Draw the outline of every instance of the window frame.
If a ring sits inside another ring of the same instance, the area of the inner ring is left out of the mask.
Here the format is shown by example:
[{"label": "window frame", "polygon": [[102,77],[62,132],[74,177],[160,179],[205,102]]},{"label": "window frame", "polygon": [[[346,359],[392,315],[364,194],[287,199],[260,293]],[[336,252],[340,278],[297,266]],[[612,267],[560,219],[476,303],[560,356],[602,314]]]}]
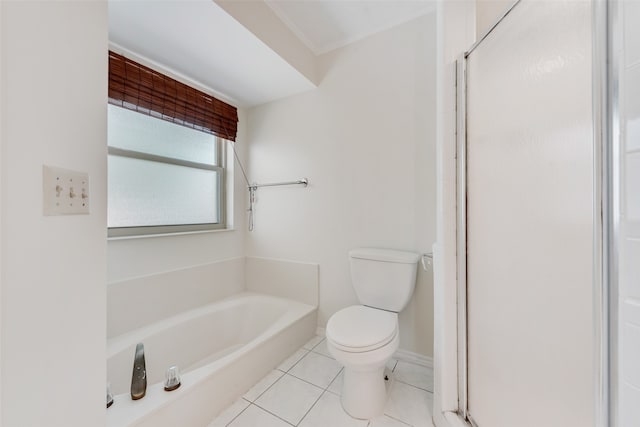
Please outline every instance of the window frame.
[{"label": "window frame", "polygon": [[219,222],[215,223],[160,225],[121,227],[108,227],[108,238],[142,237],[146,236],[214,231],[227,229],[227,196],[226,192],[227,186],[226,150],[227,140],[216,135],[210,135],[215,138],[216,150],[216,165],[207,164],[151,154],[137,151],[108,146],[108,155],[110,155],[173,165],[218,172],[218,216]]}]

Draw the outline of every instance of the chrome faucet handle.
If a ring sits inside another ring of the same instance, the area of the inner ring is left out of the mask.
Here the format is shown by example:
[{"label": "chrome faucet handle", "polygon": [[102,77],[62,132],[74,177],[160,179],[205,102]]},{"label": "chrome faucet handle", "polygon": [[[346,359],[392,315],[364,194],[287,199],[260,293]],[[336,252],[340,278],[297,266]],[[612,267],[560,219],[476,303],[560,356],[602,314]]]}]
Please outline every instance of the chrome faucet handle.
[{"label": "chrome faucet handle", "polygon": [[107,383],[106,390],[106,407],[108,408],[113,405],[114,400],[113,395],[111,391],[111,384],[109,383]]},{"label": "chrome faucet handle", "polygon": [[131,397],[134,401],[145,397],[147,385],[146,372],[146,368],[144,352],[144,347],[142,343],[138,343],[136,347],[132,376],[131,389]]}]

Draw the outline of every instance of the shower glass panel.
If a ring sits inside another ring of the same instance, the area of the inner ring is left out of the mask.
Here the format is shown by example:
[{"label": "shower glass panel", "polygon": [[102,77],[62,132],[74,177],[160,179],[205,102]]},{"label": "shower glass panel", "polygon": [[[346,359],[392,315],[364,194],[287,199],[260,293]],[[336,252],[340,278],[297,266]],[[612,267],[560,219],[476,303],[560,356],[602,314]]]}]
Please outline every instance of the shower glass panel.
[{"label": "shower glass panel", "polygon": [[615,148],[612,168],[616,178],[614,220],[617,224],[616,249],[618,256],[617,264],[614,268],[618,275],[618,286],[612,294],[613,332],[612,363],[614,367],[612,382],[612,427],[634,427],[640,424],[640,140],[640,1],[618,1],[611,2],[612,10],[613,51],[611,56],[614,67],[612,74],[613,86],[619,91],[612,93],[613,111],[619,112],[619,117],[614,117],[613,144]]},{"label": "shower glass panel", "polygon": [[594,146],[592,132],[591,13],[589,2],[522,0],[467,57],[466,115],[467,285],[467,414],[480,427],[585,427],[593,424],[593,336]]}]

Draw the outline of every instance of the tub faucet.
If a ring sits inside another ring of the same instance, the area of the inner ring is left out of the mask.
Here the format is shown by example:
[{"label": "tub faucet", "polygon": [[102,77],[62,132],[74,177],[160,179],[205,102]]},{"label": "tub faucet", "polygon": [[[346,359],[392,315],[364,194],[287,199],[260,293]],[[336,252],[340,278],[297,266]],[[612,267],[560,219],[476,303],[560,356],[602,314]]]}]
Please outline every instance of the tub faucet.
[{"label": "tub faucet", "polygon": [[147,385],[146,374],[146,369],[144,351],[144,347],[142,343],[138,343],[136,347],[132,376],[131,391],[131,397],[134,401],[145,397]]}]

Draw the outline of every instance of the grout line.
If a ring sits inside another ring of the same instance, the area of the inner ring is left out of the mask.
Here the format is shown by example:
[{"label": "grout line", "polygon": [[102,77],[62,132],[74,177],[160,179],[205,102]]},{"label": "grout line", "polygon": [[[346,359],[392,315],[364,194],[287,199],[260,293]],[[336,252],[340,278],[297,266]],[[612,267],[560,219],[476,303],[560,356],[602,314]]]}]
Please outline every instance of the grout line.
[{"label": "grout line", "polygon": [[[312,351],[307,349],[301,348],[302,349],[296,350],[296,352],[302,350],[306,351],[306,353],[297,361],[286,371],[282,371],[286,373],[287,373],[292,369],[303,359]],[[296,353],[294,351],[294,353],[292,355]],[[278,370],[280,370],[279,368]]]},{"label": "grout line", "polygon": [[394,378],[395,381],[412,387],[417,389],[425,391],[433,394],[433,391],[428,390],[428,389],[417,386],[413,384],[408,383],[404,381],[402,381],[396,378]]},{"label": "grout line", "polygon": [[326,338],[322,338],[321,340],[310,349],[309,350],[311,351],[320,345],[325,339]]},{"label": "grout line", "polygon": [[311,406],[300,420],[296,426],[299,426],[309,413],[315,406],[323,395],[326,393],[326,388]]},{"label": "grout line", "polygon": [[338,373],[329,384],[325,390],[328,391],[333,394],[340,396],[339,394],[335,393],[331,392],[333,391],[328,390],[331,386],[337,379],[340,376],[344,369],[344,367],[342,367]]},{"label": "grout line", "polygon": [[293,426],[295,427],[296,425],[288,421],[274,413],[262,407],[257,404],[253,403],[250,404],[254,406],[255,406],[259,409],[271,415],[272,415],[281,420],[289,425]]},{"label": "grout line", "polygon": [[282,363],[275,368],[275,369],[281,372],[288,373],[295,366],[311,352],[312,351],[302,347],[292,353],[290,357],[292,356],[301,350],[305,351],[306,353],[292,365],[285,371],[284,371],[278,367],[282,365]]},{"label": "grout line", "polygon": [[240,399],[244,400],[250,404],[248,405],[227,423],[226,422],[225,426],[228,426],[237,418],[251,406],[251,402],[243,398]]},{"label": "grout line", "polygon": [[407,423],[406,422],[394,417],[389,415],[385,413],[385,414],[382,415],[385,416],[401,423],[410,427],[412,427],[412,425]]},{"label": "grout line", "polygon": [[325,354],[313,351],[314,350],[309,351],[312,352],[316,355],[318,355],[329,359],[332,360],[336,361],[333,357],[329,356],[328,356]]},{"label": "grout line", "polygon": [[[282,375],[261,393],[252,401],[245,399],[251,403],[255,402],[256,401],[271,388],[278,382],[286,375],[286,373],[282,373],[284,374]],[[262,379],[260,380],[249,389],[250,390],[261,381],[262,381]],[[267,376],[269,375],[268,373]]]},{"label": "grout line", "polygon": [[304,382],[315,387],[324,391],[329,387],[331,383],[325,388],[322,387],[317,385],[317,384],[312,383],[309,381],[302,378],[300,378],[290,373],[285,373],[285,375],[288,375],[294,378]]}]

